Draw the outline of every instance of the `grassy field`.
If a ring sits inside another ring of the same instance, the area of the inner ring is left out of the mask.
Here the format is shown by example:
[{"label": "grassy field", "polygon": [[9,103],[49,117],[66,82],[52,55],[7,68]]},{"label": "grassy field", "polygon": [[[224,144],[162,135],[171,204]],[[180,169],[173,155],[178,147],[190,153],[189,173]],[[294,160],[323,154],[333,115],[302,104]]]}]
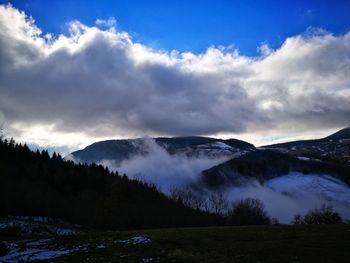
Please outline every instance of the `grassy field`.
[{"label": "grassy field", "polygon": [[[67,247],[86,247],[65,257],[56,258],[54,262],[203,262],[308,262],[350,262],[350,225],[335,225],[333,226],[267,226],[190,228],[146,230],[121,232],[92,232],[75,236],[60,237],[54,240],[55,245]],[[138,244],[127,243],[135,236],[149,238],[151,241]]]}]

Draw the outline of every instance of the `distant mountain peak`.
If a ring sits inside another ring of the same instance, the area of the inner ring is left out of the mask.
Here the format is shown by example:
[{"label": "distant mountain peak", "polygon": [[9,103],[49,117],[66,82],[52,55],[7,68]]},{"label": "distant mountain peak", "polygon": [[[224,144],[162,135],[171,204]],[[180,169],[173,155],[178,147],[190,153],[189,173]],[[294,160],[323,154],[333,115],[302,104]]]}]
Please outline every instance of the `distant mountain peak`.
[{"label": "distant mountain peak", "polygon": [[329,136],[326,137],[326,139],[331,139],[335,140],[344,139],[350,139],[350,127],[345,127],[347,128],[344,128],[334,133]]}]

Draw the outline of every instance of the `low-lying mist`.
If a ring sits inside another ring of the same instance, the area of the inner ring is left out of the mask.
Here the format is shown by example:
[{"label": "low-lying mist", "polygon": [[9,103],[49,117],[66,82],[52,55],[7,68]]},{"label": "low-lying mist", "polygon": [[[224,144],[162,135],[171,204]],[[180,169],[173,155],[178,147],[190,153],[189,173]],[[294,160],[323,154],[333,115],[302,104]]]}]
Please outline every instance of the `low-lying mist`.
[{"label": "low-lying mist", "polygon": [[219,164],[229,159],[229,157],[211,158],[200,158],[188,157],[184,154],[170,155],[164,148],[160,146],[151,138],[145,138],[143,144],[147,149],[148,154],[144,155],[138,155],[128,160],[123,161],[118,165],[112,160],[104,160],[102,164],[109,167],[112,170],[116,170],[120,173],[125,173],[130,178],[142,180],[155,184],[159,189],[167,194],[172,187],[186,187],[197,182],[202,171]]},{"label": "low-lying mist", "polygon": [[[292,172],[287,175],[268,180],[263,185],[253,178],[238,186],[228,186],[220,191],[226,202],[228,209],[235,200],[246,198],[257,198],[263,202],[270,217],[276,218],[282,223],[290,223],[296,214],[304,214],[312,209],[318,208],[323,204],[331,205],[343,218],[350,219],[350,188],[343,182],[333,177],[325,175],[311,174],[306,175],[296,172]],[[123,161],[117,166],[113,160],[106,160],[101,163],[112,170],[116,170],[120,173],[124,173],[130,178],[137,179],[155,184],[163,193],[170,195],[172,189],[184,190],[193,192],[192,196],[202,200],[209,200],[208,196],[212,193],[218,193],[210,190],[201,182],[201,174],[202,171],[226,161],[230,157],[210,158],[204,158],[188,157],[184,154],[179,154],[171,155],[165,149],[160,146],[152,139],[145,139],[144,143],[147,147],[148,154],[144,155],[137,155],[130,159]]]}]

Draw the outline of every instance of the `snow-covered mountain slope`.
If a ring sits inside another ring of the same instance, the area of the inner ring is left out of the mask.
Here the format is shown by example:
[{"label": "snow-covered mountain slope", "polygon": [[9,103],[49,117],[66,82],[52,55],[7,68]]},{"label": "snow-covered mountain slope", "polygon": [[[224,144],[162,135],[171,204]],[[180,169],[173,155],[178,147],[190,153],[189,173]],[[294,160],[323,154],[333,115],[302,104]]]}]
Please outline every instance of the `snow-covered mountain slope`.
[{"label": "snow-covered mountain slope", "polygon": [[265,187],[272,190],[275,195],[275,201],[270,198],[266,199],[264,203],[266,204],[273,215],[282,220],[285,219],[285,223],[290,222],[296,213],[305,214],[311,209],[319,208],[324,204],[332,206],[344,219],[350,219],[350,188],[342,181],[329,175],[319,174],[310,174],[306,175],[298,172],[291,172],[289,174],[271,179],[266,182],[264,186]]},{"label": "snow-covered mountain slope", "polygon": [[289,174],[271,179],[266,182],[265,185],[274,190],[284,193],[288,195],[295,196],[312,195],[321,199],[326,200],[330,202],[335,201],[343,204],[349,206],[349,214],[350,212],[350,190],[349,186],[342,181],[329,175],[311,174],[306,175],[301,173],[295,172],[288,173]]},{"label": "snow-covered mountain slope", "polygon": [[238,157],[246,153],[251,150],[234,147],[233,147],[223,142],[219,141],[214,141],[216,142],[212,142],[203,144],[195,145],[191,145],[181,148],[177,149],[176,153],[174,154],[180,155],[184,155],[191,158],[214,158],[229,157],[233,158]]},{"label": "snow-covered mountain slope", "polygon": [[290,223],[293,219],[295,215],[299,214],[303,215],[311,210],[318,208],[325,204],[333,207],[345,220],[350,218],[350,187],[342,181],[329,175],[323,174],[305,174],[293,171],[283,175],[270,179],[262,183],[259,182],[253,178],[250,180],[246,180],[244,184],[225,188],[226,195],[230,200],[234,200],[244,198],[257,198],[263,202],[268,213],[272,217],[278,218],[281,223]]}]

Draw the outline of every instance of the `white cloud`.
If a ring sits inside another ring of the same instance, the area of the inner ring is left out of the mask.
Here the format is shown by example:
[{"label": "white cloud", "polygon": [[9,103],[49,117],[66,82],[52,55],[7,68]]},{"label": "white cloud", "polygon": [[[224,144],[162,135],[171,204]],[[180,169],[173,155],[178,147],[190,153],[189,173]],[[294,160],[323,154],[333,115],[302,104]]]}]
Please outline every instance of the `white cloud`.
[{"label": "white cloud", "polygon": [[96,19],[95,23],[96,25],[105,26],[109,28],[115,27],[117,23],[116,19],[114,17],[110,17],[106,20],[107,19]]},{"label": "white cloud", "polygon": [[190,134],[213,135],[242,134],[238,137],[250,134],[255,135],[271,129],[271,133],[264,136],[287,132],[292,136],[301,135],[304,131],[327,130],[349,125],[350,103],[350,33],[338,36],[322,31],[290,37],[276,50],[261,46],[262,57],[248,57],[241,55],[236,49],[211,47],[203,54],[182,53],[175,51],[168,52],[154,49],[133,41],[127,33],[115,29],[115,19],[95,21],[99,26],[106,25],[106,29],[87,26],[75,20],[69,24],[69,35],[50,36],[43,35],[33,20],[13,7],[0,5],[0,110],[6,121],[6,127],[20,138],[26,138],[33,127],[55,127],[49,132],[53,141],[57,140],[56,134],[61,134],[62,143],[74,133],[78,144],[101,138],[112,137],[128,137],[150,135],[179,135]]},{"label": "white cloud", "polygon": [[267,56],[271,54],[272,52],[273,54],[273,49],[271,49],[267,43],[262,43],[257,49],[261,54],[261,56]]}]

